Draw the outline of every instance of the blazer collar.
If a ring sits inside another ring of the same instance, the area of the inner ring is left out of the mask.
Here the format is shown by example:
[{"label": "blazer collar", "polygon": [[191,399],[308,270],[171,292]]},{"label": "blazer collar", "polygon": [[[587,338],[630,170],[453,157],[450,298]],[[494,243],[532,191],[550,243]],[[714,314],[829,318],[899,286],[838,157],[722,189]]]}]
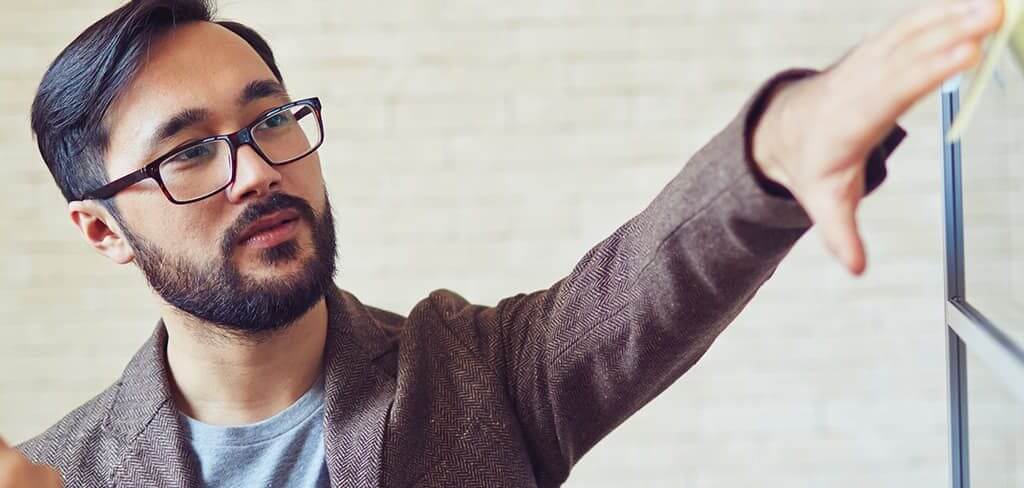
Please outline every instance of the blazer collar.
[{"label": "blazer collar", "polygon": [[112,405],[108,423],[112,432],[124,445],[120,460],[113,470],[112,479],[117,487],[147,487],[151,486],[194,487],[199,485],[196,465],[182,430],[168,380],[169,376],[166,359],[167,332],[161,319],[150,338],[130,361],[122,377],[116,398]]},{"label": "blazer collar", "polygon": [[[325,367],[325,447],[331,486],[380,486],[384,484],[383,445],[388,417],[395,390],[395,380],[380,363],[394,348],[394,335],[386,332],[387,325],[376,321],[366,307],[350,294],[334,287],[327,293],[328,325]],[[112,477],[117,487],[169,486],[188,487],[199,486],[198,469],[183,431],[171,391],[166,355],[167,331],[161,319],[150,338],[140,349],[126,367],[108,418],[108,428],[122,446],[120,460],[113,468]]]},{"label": "blazer collar", "polygon": [[388,419],[395,392],[395,379],[376,363],[394,347],[383,327],[353,295],[334,288],[327,296],[329,315],[326,356],[325,438],[327,463],[332,487],[376,487],[390,484],[386,478],[383,451]]}]

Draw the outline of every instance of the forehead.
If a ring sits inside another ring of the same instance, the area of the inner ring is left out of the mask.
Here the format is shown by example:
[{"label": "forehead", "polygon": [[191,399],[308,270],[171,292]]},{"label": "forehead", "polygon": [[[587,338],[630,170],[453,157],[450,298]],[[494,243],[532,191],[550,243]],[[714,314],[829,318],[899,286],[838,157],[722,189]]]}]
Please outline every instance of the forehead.
[{"label": "forehead", "polygon": [[251,81],[276,78],[252,47],[241,38],[225,28],[210,22],[194,22],[177,27],[163,35],[150,46],[135,77],[107,112],[106,122],[111,150],[125,145],[120,143],[144,137],[152,133],[163,120],[184,108],[206,108],[215,115],[236,109],[234,104],[243,88]]}]

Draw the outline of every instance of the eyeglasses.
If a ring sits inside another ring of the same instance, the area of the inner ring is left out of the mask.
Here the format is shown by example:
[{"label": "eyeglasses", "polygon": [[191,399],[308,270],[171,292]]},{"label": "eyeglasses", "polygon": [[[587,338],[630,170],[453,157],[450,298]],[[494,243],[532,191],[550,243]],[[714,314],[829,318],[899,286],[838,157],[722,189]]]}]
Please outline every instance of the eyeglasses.
[{"label": "eyeglasses", "polygon": [[174,204],[188,204],[210,197],[231,185],[237,176],[237,148],[248,144],[268,163],[274,166],[283,165],[297,161],[316,151],[323,143],[323,126],[320,100],[315,97],[292,102],[264,112],[251,124],[232,134],[213,136],[181,145],[138,170],[82,195],[79,200],[108,199],[130,186],[149,178],[156,180],[166,197]]}]

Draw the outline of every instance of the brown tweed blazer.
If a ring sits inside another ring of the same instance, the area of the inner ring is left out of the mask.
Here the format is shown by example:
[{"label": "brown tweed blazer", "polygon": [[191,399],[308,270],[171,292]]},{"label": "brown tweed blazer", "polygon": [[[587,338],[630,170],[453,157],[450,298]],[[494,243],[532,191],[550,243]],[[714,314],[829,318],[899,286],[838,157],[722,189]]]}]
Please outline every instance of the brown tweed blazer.
[{"label": "brown tweed blazer", "polygon": [[[492,307],[471,304],[450,290],[436,290],[416,305],[407,317],[365,305],[348,292],[336,288],[327,297],[329,324],[326,367],[325,440],[331,487],[556,487],[565,481],[573,465],[596,443],[692,367],[748,301],[811,223],[801,207],[755,175],[749,161],[749,132],[776,82],[806,73],[787,70],[766,82],[729,125],[691,159],[646,208],[589,251],[569,274],[547,289],[505,298]],[[19,446],[30,459],[59,468],[68,487],[198,487],[197,466],[185,440],[170,390],[165,356],[166,330],[159,323],[152,337],[133,358],[119,381],[39,436]],[[871,156],[868,187],[872,190],[884,176],[884,160],[905,134],[897,127]]]}]

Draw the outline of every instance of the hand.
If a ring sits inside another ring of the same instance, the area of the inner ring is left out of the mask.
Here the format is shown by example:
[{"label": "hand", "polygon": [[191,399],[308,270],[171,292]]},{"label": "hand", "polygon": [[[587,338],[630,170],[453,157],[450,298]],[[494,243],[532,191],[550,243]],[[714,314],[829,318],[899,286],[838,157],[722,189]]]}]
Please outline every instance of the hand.
[{"label": "hand", "polygon": [[0,488],[62,488],[62,481],[59,473],[51,468],[41,465],[33,464],[18,451],[10,447],[0,437]]},{"label": "hand", "polygon": [[866,268],[865,251],[858,231],[855,213],[864,192],[866,160],[869,154],[894,127],[897,119],[918,101],[939,87],[944,80],[976,64],[981,56],[981,45],[985,37],[995,31],[1003,19],[1002,3],[998,0],[975,0],[967,2],[931,4],[905,15],[880,33],[864,41],[824,72],[793,82],[778,89],[755,128],[752,151],[755,162],[765,176],[787,188],[801,204],[820,231],[829,250],[856,276]]}]

